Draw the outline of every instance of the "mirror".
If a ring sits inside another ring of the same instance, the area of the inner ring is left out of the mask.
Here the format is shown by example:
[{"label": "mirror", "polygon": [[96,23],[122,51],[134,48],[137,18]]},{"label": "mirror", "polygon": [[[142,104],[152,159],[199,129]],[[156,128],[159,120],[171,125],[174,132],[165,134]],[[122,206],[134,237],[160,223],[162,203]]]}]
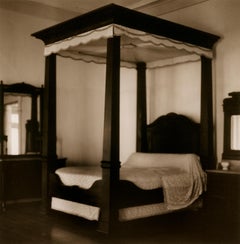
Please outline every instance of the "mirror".
[{"label": "mirror", "polygon": [[240,150],[240,115],[232,115],[231,118],[231,150]]},{"label": "mirror", "polygon": [[38,88],[31,85],[25,83],[21,83],[9,85],[3,85],[1,82],[1,90],[0,88],[1,100],[0,104],[1,106],[1,116],[3,119],[0,124],[1,126],[0,130],[1,140],[1,155],[16,155],[37,154],[41,153],[41,110],[42,88]]},{"label": "mirror", "polygon": [[223,159],[227,159],[240,160],[240,92],[233,92],[229,93],[230,98],[225,98],[223,102],[224,114],[224,151],[222,157]]}]

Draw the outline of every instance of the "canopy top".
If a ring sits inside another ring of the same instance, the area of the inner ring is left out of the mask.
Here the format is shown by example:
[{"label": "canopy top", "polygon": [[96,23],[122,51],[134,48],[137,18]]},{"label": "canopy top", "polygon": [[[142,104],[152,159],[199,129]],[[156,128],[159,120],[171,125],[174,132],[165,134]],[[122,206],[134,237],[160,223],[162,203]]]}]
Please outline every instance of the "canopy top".
[{"label": "canopy top", "polygon": [[80,59],[88,62],[93,61],[99,63],[105,63],[106,55],[106,40],[111,37],[116,36],[121,36],[121,62],[125,62],[127,67],[132,67],[139,62],[149,63],[148,67],[156,67],[157,60],[163,60],[182,57],[184,61],[185,57],[193,54],[202,55],[212,58],[212,48],[219,38],[218,36],[155,17],[123,7],[114,4],[110,4],[74,18],[32,34],[32,36],[42,40],[45,44],[45,50],[44,52],[46,56],[55,53],[64,57],[70,57],[76,59]]}]

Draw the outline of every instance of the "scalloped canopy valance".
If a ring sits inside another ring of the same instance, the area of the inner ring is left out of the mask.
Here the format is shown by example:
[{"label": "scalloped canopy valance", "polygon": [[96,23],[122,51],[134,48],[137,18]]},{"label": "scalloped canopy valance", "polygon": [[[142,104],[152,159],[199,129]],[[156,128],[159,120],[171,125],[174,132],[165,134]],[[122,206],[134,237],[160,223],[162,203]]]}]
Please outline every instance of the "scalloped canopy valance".
[{"label": "scalloped canopy valance", "polygon": [[213,46],[219,37],[181,25],[164,20],[115,5],[111,4],[57,25],[33,34],[34,36],[43,40],[45,44],[45,48],[44,52],[45,56],[52,54],[57,54],[64,57],[70,57],[88,62],[105,63],[107,50],[106,45],[107,39],[116,36],[121,36],[121,65],[128,67],[136,67],[136,63],[142,62],[146,63],[148,68],[174,63],[197,60],[199,56],[213,57]]}]

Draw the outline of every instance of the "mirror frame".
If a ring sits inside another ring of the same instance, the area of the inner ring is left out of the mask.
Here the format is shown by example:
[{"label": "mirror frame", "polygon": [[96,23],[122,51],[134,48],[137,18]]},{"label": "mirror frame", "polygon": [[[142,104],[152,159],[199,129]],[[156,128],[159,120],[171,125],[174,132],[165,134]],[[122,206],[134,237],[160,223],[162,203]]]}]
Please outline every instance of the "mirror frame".
[{"label": "mirror frame", "polygon": [[224,150],[222,155],[222,159],[229,159],[236,160],[240,160],[240,150],[232,150],[231,147],[231,116],[236,115],[240,115],[240,92],[232,92],[228,94],[232,98],[225,98],[223,101],[224,121]]},{"label": "mirror frame", "polygon": [[[38,131],[38,136],[37,140],[39,141],[39,150],[35,152],[38,155],[42,153],[42,120],[43,110],[42,112],[43,104],[43,87],[40,88],[23,82],[21,83],[8,84],[4,84],[1,80],[0,87],[0,142],[0,156],[1,158],[6,157],[12,157],[10,156],[19,157],[26,156],[28,151],[27,149],[28,145],[27,138],[26,139],[26,154],[12,155],[4,154],[4,101],[4,97],[5,93],[7,93],[15,95],[22,95],[20,94],[26,95],[31,97],[31,116],[30,120],[26,121],[26,126],[32,130],[34,131],[27,132],[25,132],[30,134],[26,136],[28,136],[30,141],[31,140],[36,140],[36,134],[34,134],[36,131],[36,127]],[[37,98],[40,97],[40,105],[39,122],[38,120],[37,112],[38,114],[37,107]],[[32,141],[29,143],[31,144]]]}]

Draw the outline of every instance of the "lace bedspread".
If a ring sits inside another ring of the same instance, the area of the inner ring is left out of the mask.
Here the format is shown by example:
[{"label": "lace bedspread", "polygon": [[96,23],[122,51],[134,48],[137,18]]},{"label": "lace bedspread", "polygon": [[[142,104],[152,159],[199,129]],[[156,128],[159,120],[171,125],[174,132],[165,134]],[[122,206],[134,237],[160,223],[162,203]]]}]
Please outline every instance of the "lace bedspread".
[{"label": "lace bedspread", "polygon": [[[140,188],[147,190],[163,187],[164,195],[164,201],[167,206],[167,209],[174,210],[186,207],[192,204],[202,193],[206,187],[206,173],[202,170],[198,156],[191,154],[178,155],[163,154],[134,153],[122,167],[120,170],[120,179],[130,181]],[[101,167],[85,166],[72,166],[58,169],[56,172],[59,176],[63,184],[70,186],[76,185],[84,189],[88,189],[92,186],[94,182],[101,179]]]}]

